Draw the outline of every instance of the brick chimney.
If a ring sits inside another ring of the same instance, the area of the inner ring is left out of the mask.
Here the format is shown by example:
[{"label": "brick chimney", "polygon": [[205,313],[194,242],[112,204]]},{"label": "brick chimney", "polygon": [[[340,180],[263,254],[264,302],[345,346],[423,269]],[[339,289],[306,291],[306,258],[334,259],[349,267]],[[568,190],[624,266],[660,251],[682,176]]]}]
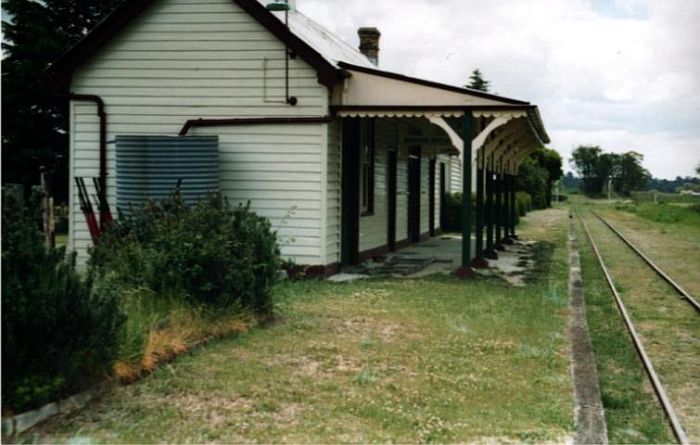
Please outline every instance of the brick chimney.
[{"label": "brick chimney", "polygon": [[377,28],[373,27],[363,27],[358,29],[358,33],[360,40],[360,44],[359,48],[360,52],[366,56],[374,65],[378,65],[379,41],[381,34]]}]

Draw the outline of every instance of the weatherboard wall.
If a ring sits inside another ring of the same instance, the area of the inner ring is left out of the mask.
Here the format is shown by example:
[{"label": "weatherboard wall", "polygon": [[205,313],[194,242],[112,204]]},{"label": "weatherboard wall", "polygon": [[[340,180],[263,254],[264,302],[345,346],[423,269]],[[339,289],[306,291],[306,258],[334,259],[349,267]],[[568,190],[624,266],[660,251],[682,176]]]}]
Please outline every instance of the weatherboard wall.
[{"label": "weatherboard wall", "polygon": [[[115,205],[115,148],[113,142],[117,135],[177,135],[187,119],[269,116],[322,116],[328,112],[328,90],[318,83],[316,72],[299,58],[290,61],[290,90],[300,100],[295,108],[284,103],[284,45],[231,0],[159,0],[143,12],[74,74],[71,90],[75,93],[99,95],[104,99],[108,122],[107,131],[108,200],[113,209]],[[326,264],[326,259],[337,256],[337,243],[324,234],[323,224],[339,219],[339,182],[328,188],[322,186],[328,171],[340,165],[326,157],[327,141],[335,137],[336,127],[326,128],[326,124],[293,124],[192,128],[191,135],[219,135],[220,186],[233,203],[250,201],[252,209],[269,218],[279,234],[283,255],[301,264]],[[74,100],[70,107],[70,176],[94,177],[99,173],[99,124],[94,104]],[[71,181],[70,241],[81,260],[85,259],[90,237]],[[337,154],[339,147],[327,147]]]}]

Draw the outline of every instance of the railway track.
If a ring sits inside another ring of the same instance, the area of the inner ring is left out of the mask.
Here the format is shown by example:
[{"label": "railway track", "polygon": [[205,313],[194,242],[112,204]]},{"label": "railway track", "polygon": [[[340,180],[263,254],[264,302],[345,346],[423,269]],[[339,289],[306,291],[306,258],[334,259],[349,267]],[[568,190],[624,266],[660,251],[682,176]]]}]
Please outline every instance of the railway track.
[{"label": "railway track", "polygon": [[[674,435],[681,444],[687,444],[691,443],[683,427],[667,393],[646,349],[643,344],[639,333],[621,295],[616,286],[609,268],[606,264],[599,248],[585,220],[577,208],[576,213],[587,236],[603,272],[625,326],[628,331],[655,393],[669,422]],[[655,264],[635,246],[618,230],[598,214],[592,211],[595,216],[633,251],[662,279],[676,290],[696,311],[700,310],[700,306],[694,298],[684,290],[667,274]]]}]

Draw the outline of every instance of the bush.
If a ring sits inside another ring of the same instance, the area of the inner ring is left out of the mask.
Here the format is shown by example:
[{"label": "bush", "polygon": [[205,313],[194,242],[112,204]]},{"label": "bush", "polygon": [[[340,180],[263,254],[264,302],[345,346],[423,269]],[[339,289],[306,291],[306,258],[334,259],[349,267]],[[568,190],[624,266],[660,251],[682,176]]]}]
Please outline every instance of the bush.
[{"label": "bush", "polygon": [[112,280],[127,288],[146,288],[153,291],[154,298],[180,296],[186,298],[191,304],[224,307],[239,304],[259,314],[270,314],[272,309],[271,289],[280,266],[280,255],[276,237],[268,220],[250,211],[249,205],[233,208],[221,194],[212,194],[195,206],[189,207],[176,195],[159,202],[151,202],[126,214],[121,213],[98,245],[91,252],[91,273],[102,279],[110,275]]},{"label": "bush", "polygon": [[517,191],[516,196],[517,212],[520,217],[525,216],[528,212],[532,210],[532,199],[530,195],[526,192],[522,191]]},{"label": "bush", "polygon": [[50,249],[45,247],[38,223],[38,206],[33,205],[31,209],[23,209],[11,199],[4,199],[2,214],[2,359],[3,410],[19,412],[35,408],[49,402],[79,391],[109,373],[117,353],[117,338],[124,319],[117,302],[111,295],[93,290],[90,281],[82,280],[76,272],[74,255],[66,256],[64,248]]},{"label": "bush", "polygon": [[[442,230],[446,231],[461,232],[462,228],[463,214],[464,216],[462,193],[446,193],[444,199],[445,219]],[[474,227],[475,223],[475,210],[472,214],[471,226]],[[476,196],[472,195],[472,208],[476,209],[475,197]]]}]

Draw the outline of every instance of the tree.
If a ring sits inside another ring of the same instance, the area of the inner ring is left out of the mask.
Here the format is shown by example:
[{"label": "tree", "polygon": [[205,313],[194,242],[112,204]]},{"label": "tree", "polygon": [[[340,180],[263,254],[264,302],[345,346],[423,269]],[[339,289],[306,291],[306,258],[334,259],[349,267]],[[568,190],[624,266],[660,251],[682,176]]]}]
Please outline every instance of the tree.
[{"label": "tree", "polygon": [[601,153],[600,147],[596,146],[580,146],[574,150],[570,162],[578,175],[582,180],[583,192],[588,195],[594,195],[602,193],[602,181],[599,177],[599,157]]},{"label": "tree", "polygon": [[58,192],[67,190],[67,102],[56,95],[57,86],[47,69],[54,60],[82,37],[118,4],[121,0],[45,0],[39,1],[17,0],[5,0],[3,4],[3,29],[4,35],[3,50],[5,57],[2,64],[2,146],[2,168],[3,182],[17,182],[27,184],[37,184],[40,164],[62,174],[63,178],[55,187]]},{"label": "tree", "polygon": [[544,169],[546,173],[545,203],[547,207],[551,207],[552,195],[552,189],[555,182],[561,178],[563,174],[562,165],[562,158],[556,150],[544,148],[533,153],[532,157],[536,159],[540,167]]},{"label": "tree", "polygon": [[642,165],[643,155],[637,152],[631,151],[618,156],[617,183],[616,191],[625,195],[630,195],[632,191],[643,189],[646,183],[651,176],[649,172]]},{"label": "tree", "polygon": [[546,169],[540,165],[536,158],[531,156],[526,158],[520,166],[518,172],[516,179],[516,190],[521,190],[526,192],[531,196],[533,207],[541,209],[547,207],[547,199],[546,194],[548,175]]},{"label": "tree", "polygon": [[591,196],[600,195],[610,180],[615,191],[620,194],[629,195],[632,191],[642,189],[650,176],[649,172],[642,166],[643,155],[633,151],[622,154],[612,153],[603,153],[599,147],[580,146],[573,153],[571,162],[583,181],[584,193]]},{"label": "tree", "polygon": [[469,78],[470,82],[464,87],[485,92],[489,91],[490,82],[484,79],[482,74],[479,69],[475,69]]},{"label": "tree", "polygon": [[533,153],[521,164],[516,181],[516,188],[526,192],[532,197],[532,203],[535,208],[545,208],[551,206],[551,201],[553,184],[563,175],[561,156],[554,150],[545,148],[541,148]]}]

